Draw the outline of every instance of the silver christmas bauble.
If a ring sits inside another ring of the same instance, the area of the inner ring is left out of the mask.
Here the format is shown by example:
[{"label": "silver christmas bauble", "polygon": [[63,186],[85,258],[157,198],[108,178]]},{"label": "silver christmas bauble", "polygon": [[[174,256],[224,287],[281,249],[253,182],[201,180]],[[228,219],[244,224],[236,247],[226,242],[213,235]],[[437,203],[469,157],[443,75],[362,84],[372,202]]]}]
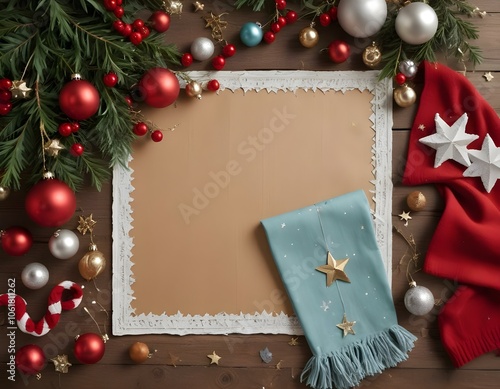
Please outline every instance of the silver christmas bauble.
[{"label": "silver christmas bauble", "polygon": [[428,288],[421,286],[416,286],[416,283],[415,286],[411,285],[410,289],[406,293],[404,297],[404,304],[408,311],[414,315],[421,316],[428,314],[433,308],[435,303],[434,298],[432,292]]},{"label": "silver christmas bauble", "polygon": [[408,59],[400,61],[400,62],[398,67],[400,72],[404,74],[407,79],[410,79],[415,77],[417,73],[418,69],[417,65],[412,60]]},{"label": "silver christmas bauble", "polygon": [[49,273],[47,268],[42,264],[37,262],[33,262],[25,266],[26,267],[22,270],[21,277],[22,282],[28,289],[39,289],[46,285],[49,279]]},{"label": "silver christmas bauble", "polygon": [[10,188],[2,186],[0,186],[0,201],[6,200],[9,195],[10,193]]},{"label": "silver christmas bauble", "polygon": [[438,18],[433,8],[427,4],[420,2],[413,2],[400,9],[395,22],[395,28],[398,35],[404,42],[414,45],[419,45],[427,42],[432,39],[436,32],[438,27]]},{"label": "silver christmas bauble", "polygon": [[213,42],[209,38],[203,37],[197,37],[192,43],[190,49],[191,54],[194,59],[200,61],[207,60],[213,55],[214,51],[214,46]]},{"label": "silver christmas bauble", "polygon": [[359,38],[365,38],[376,34],[382,27],[385,22],[387,15],[387,4],[385,0],[341,0],[338,6],[337,12],[337,16],[340,26],[350,35]]},{"label": "silver christmas bauble", "polygon": [[48,242],[49,250],[53,256],[59,259],[67,259],[72,257],[78,252],[79,246],[79,240],[77,236],[73,231],[65,229],[60,229],[55,232],[51,237]]}]

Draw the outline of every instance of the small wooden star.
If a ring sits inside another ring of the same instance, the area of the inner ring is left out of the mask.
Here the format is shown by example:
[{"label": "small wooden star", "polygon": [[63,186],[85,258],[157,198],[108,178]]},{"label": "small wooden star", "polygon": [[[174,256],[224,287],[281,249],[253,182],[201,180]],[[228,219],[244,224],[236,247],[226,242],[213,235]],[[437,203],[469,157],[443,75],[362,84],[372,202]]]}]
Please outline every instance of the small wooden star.
[{"label": "small wooden star", "polygon": [[413,219],[412,218],[410,215],[410,212],[403,211],[402,213],[398,215],[400,218],[400,220],[405,221],[405,222],[404,226],[408,226],[409,220]]},{"label": "small wooden star", "polygon": [[335,260],[329,251],[327,254],[327,261],[328,261],[327,265],[323,265],[316,268],[317,271],[324,273],[327,277],[326,283],[328,288],[335,280],[339,280],[350,283],[350,281],[347,275],[344,270],[344,269],[348,262],[350,258],[346,258],[339,260]]},{"label": "small wooden star", "polygon": [[171,365],[175,367],[177,367],[177,363],[180,361],[181,361],[179,357],[170,353],[169,354],[171,362]]},{"label": "small wooden star", "polygon": [[205,6],[204,4],[199,1],[195,1],[193,4],[194,10],[195,12],[202,11],[203,11],[203,10]]},{"label": "small wooden star", "polygon": [[50,156],[54,157],[58,156],[59,152],[64,149],[64,146],[60,143],[59,139],[52,139],[44,143],[44,151]]},{"label": "small wooden star", "polygon": [[83,235],[84,235],[88,232],[92,233],[93,229],[97,222],[93,220],[93,216],[91,213],[90,216],[86,217],[80,216],[79,219],[77,230]]},{"label": "small wooden star", "polygon": [[31,95],[32,89],[26,86],[26,82],[23,80],[13,80],[11,90],[12,94],[12,98],[16,100],[19,99],[26,99],[30,97],[31,97]]},{"label": "small wooden star", "polygon": [[64,354],[60,355],[58,355],[54,358],[51,359],[51,362],[54,363],[55,371],[61,373],[68,373],[68,368],[73,365],[68,361],[68,356]]},{"label": "small wooden star", "polygon": [[487,82],[493,81],[494,77],[491,72],[485,72],[483,75],[483,76]]},{"label": "small wooden star", "polygon": [[210,365],[213,364],[214,364],[218,365],[221,358],[221,357],[216,354],[214,350],[213,353],[206,356],[210,359],[211,359]]},{"label": "small wooden star", "polygon": [[348,334],[356,335],[355,334],[355,332],[352,327],[356,324],[356,321],[349,322],[346,317],[346,315],[344,312],[342,323],[336,325],[339,329],[343,330],[343,337],[344,337]]},{"label": "small wooden star", "polygon": [[298,339],[298,337],[292,337],[290,341],[287,343],[291,346],[297,346],[299,344]]}]

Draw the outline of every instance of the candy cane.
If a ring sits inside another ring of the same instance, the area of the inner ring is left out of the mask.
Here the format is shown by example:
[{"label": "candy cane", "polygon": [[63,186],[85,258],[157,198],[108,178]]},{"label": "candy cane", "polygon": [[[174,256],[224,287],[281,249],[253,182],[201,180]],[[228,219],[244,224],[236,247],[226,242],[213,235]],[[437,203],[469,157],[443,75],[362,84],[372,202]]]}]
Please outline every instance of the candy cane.
[{"label": "candy cane", "polygon": [[[27,302],[18,295],[12,293],[0,294],[0,306],[12,306],[14,299],[15,317],[19,328],[22,332],[39,337],[47,334],[50,330],[56,326],[60,318],[62,310],[71,310],[77,307],[82,302],[83,292],[80,286],[71,281],[63,281],[52,289],[48,299],[48,306],[46,314],[39,322],[35,323],[26,311]],[[62,297],[64,290],[70,290],[72,293],[72,300],[62,301]]]}]

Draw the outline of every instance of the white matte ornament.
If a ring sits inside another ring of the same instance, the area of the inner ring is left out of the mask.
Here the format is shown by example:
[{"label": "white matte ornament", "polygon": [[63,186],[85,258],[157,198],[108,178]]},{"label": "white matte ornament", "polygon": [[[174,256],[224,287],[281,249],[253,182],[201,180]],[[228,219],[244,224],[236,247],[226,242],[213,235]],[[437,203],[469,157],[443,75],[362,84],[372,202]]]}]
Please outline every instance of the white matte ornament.
[{"label": "white matte ornament", "polygon": [[395,28],[398,35],[404,42],[414,45],[419,45],[427,42],[433,38],[438,28],[438,19],[436,13],[432,7],[422,2],[413,2],[400,9],[395,22]]},{"label": "white matte ornament", "polygon": [[406,293],[404,297],[404,302],[405,306],[410,313],[417,316],[423,316],[429,313],[433,309],[435,301],[431,291],[427,288],[422,286],[418,286],[414,283],[410,285],[410,289]]},{"label": "white matte ornament", "polygon": [[379,32],[385,22],[387,15],[387,4],[385,0],[341,0],[338,6],[337,13],[337,17],[340,25],[348,34],[354,37],[361,38],[369,37]]},{"label": "white matte ornament", "polygon": [[195,39],[192,43],[190,48],[191,54],[195,60],[200,61],[207,60],[213,55],[214,51],[214,46],[213,41],[208,38],[204,37],[200,37]]},{"label": "white matte ornament", "polygon": [[48,244],[49,250],[53,256],[59,259],[68,259],[74,256],[78,252],[79,248],[79,240],[77,236],[73,231],[65,229],[60,229],[55,232],[51,237]]},{"label": "white matte ornament", "polygon": [[32,289],[39,289],[46,285],[49,279],[49,273],[47,268],[42,264],[37,262],[33,262],[25,266],[21,274],[21,279],[23,283],[27,288]]}]

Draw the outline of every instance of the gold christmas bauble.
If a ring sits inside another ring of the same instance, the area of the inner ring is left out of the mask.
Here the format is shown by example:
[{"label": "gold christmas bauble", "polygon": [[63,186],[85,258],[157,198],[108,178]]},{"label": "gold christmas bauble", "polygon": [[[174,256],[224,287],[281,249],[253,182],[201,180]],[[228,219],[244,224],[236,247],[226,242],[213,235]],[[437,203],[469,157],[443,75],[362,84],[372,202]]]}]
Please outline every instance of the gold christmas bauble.
[{"label": "gold christmas bauble", "polygon": [[377,46],[374,41],[373,43],[365,48],[363,52],[362,57],[364,64],[369,67],[372,68],[376,67],[381,61],[382,59],[382,54],[378,46]]},{"label": "gold christmas bauble", "polygon": [[407,197],[407,204],[410,209],[415,212],[420,211],[424,209],[426,205],[426,198],[422,192],[418,191],[412,191]]},{"label": "gold christmas bauble", "polygon": [[151,354],[148,347],[145,343],[139,342],[134,342],[129,348],[129,356],[132,361],[138,364],[142,363],[152,356],[151,355]]},{"label": "gold christmas bauble", "polygon": [[196,81],[192,81],[187,84],[185,89],[186,93],[189,97],[196,97],[197,99],[201,99],[202,89],[201,85],[197,82]]},{"label": "gold christmas bauble", "polygon": [[81,258],[78,265],[79,271],[82,277],[88,281],[93,279],[103,272],[106,266],[106,260],[102,252],[98,251],[96,245],[91,245],[88,252]]},{"label": "gold christmas bauble", "polygon": [[402,84],[404,85],[399,86],[395,89],[393,94],[395,102],[399,106],[405,108],[410,106],[414,104],[416,100],[416,94],[414,90],[406,84]]},{"label": "gold christmas bauble", "polygon": [[299,40],[302,46],[309,48],[315,47],[319,40],[319,35],[317,30],[310,26],[302,29],[299,33]]}]

